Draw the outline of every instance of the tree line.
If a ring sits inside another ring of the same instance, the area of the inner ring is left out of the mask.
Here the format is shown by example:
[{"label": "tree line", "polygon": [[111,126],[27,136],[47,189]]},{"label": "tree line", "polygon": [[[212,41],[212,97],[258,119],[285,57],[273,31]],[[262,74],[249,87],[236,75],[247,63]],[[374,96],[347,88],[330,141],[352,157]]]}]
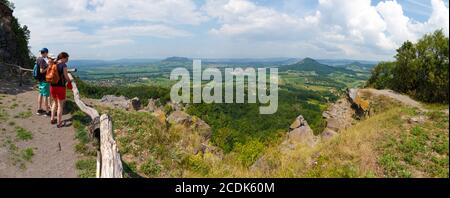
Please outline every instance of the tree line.
[{"label": "tree line", "polygon": [[389,62],[383,62],[379,64],[373,69],[371,78],[368,81],[367,86],[379,89],[391,89],[395,91],[409,95],[423,102],[438,103],[449,103],[449,38],[445,36],[442,30],[438,30],[433,33],[425,35],[416,43],[407,41],[398,49],[395,57],[395,61]]}]

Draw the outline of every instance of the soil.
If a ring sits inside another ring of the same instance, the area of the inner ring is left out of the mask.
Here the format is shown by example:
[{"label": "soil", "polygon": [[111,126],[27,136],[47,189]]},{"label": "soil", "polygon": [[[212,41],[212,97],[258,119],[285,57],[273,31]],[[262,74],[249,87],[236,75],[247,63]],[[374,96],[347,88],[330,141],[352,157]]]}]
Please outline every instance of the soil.
[{"label": "soil", "polygon": [[[76,143],[75,136],[75,131],[71,124],[71,114],[64,115],[62,120],[66,120],[66,127],[59,129],[55,125],[51,125],[49,117],[36,115],[37,107],[37,100],[38,92],[34,89],[33,85],[25,85],[19,88],[18,83],[6,81],[0,79],[0,106],[6,116],[0,117],[0,178],[75,178],[77,175],[75,164],[77,159],[77,155],[74,149]],[[26,140],[21,140],[16,136],[18,126],[28,131],[32,134],[32,139]],[[23,155],[24,149],[33,149],[33,156],[28,160]],[[11,149],[15,145],[18,149]]]}]

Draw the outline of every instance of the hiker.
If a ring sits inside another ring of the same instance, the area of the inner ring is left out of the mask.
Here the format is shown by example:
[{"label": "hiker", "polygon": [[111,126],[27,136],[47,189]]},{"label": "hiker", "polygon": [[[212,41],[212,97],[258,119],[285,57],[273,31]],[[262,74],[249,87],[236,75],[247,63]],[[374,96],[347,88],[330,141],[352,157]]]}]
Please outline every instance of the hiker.
[{"label": "hiker", "polygon": [[[48,57],[49,51],[46,47],[40,50],[40,52],[41,56],[36,60],[37,72],[36,78],[39,82],[38,88],[39,88],[38,102],[37,115],[41,115],[50,116],[50,87],[49,83],[46,82],[45,78],[48,67]],[[45,110],[42,107],[42,102],[44,102]]]},{"label": "hiker", "polygon": [[[52,105],[51,111],[51,124],[57,124],[57,128],[63,127],[62,115],[65,101],[66,99],[66,84],[71,84],[70,80],[68,76],[68,72],[66,63],[68,62],[69,56],[67,52],[63,52],[58,55],[56,60],[54,64],[50,66],[51,69],[55,68],[55,71],[48,71],[47,77],[47,81],[51,82],[50,87],[50,92],[52,97],[54,101]],[[48,78],[54,77],[54,75],[59,76],[59,78],[56,82]],[[55,120],[55,112],[58,118]]]}]

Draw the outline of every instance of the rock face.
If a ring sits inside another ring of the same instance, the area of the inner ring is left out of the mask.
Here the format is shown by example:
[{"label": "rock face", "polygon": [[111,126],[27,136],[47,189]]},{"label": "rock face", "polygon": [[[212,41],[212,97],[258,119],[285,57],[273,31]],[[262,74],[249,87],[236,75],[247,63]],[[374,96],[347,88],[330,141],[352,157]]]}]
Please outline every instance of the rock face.
[{"label": "rock face", "polygon": [[7,6],[4,4],[0,2],[0,62],[13,58],[13,52],[18,47],[15,43],[14,36],[14,34],[11,28],[11,23],[13,19],[12,15],[13,11]]},{"label": "rock face", "polygon": [[202,142],[209,140],[212,134],[212,129],[207,123],[200,119],[194,116],[195,117],[193,117],[186,113],[182,111],[176,111],[172,113],[167,117],[167,122],[170,124],[179,124],[194,130],[197,133],[202,137]]},{"label": "rock face", "polygon": [[327,123],[327,127],[326,128],[322,134],[322,138],[325,139],[329,139],[337,134],[341,131],[350,127],[354,121],[353,117],[355,113],[355,111],[352,107],[352,106],[351,102],[347,99],[341,99],[331,106],[328,110],[323,113],[323,117],[325,118]]},{"label": "rock face", "polygon": [[101,104],[107,106],[114,108],[120,108],[118,109],[128,110],[130,107],[130,100],[129,100],[123,96],[117,97],[118,96],[109,95],[105,95],[100,101]]},{"label": "rock face", "polygon": [[298,143],[306,144],[310,146],[314,146],[317,140],[312,130],[303,116],[300,116],[296,118],[296,119],[293,123],[290,128],[291,130],[288,134],[288,142],[294,144],[300,144]]},{"label": "rock face", "polygon": [[146,108],[144,109],[150,112],[154,112],[158,109],[159,109],[158,107],[159,99],[149,99],[148,102],[148,104]]},{"label": "rock face", "polygon": [[[15,25],[13,21],[17,19],[13,16],[13,10],[6,5],[2,2],[0,2],[0,62],[4,62],[24,66],[28,66],[29,62],[28,57],[26,57],[28,53],[27,43],[24,43],[19,40],[24,34],[14,31]],[[0,68],[0,72],[4,69]],[[1,64],[0,67],[4,67]]]},{"label": "rock face", "polygon": [[138,111],[140,110],[142,105],[140,99],[138,97],[134,97],[136,98],[131,99],[130,104],[130,108],[128,109]]},{"label": "rock face", "polygon": [[205,141],[211,138],[212,133],[212,129],[207,123],[200,119],[196,118],[192,120],[194,121],[194,127],[199,134],[203,137],[204,141]]},{"label": "rock face", "polygon": [[167,119],[167,120],[170,124],[174,124],[191,125],[192,123],[192,119],[190,115],[184,112],[180,111],[176,111],[171,114],[170,115]]},{"label": "rock face", "polygon": [[170,102],[166,104],[169,105],[172,109],[174,111],[183,111],[183,106],[181,104],[177,103]]}]

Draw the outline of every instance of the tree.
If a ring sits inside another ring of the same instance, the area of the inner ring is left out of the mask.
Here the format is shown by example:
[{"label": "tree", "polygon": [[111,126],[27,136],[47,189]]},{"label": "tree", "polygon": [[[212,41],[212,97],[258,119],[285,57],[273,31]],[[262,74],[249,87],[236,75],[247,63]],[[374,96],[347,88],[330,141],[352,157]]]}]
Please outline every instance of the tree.
[{"label": "tree", "polygon": [[391,63],[381,63],[373,69],[372,76],[368,82],[369,86],[380,89],[385,88],[389,88],[399,92],[405,93],[425,102],[441,102],[448,103],[449,99],[449,76],[448,72],[449,66],[449,38],[445,36],[442,30],[438,30],[431,34],[426,35],[415,44],[407,40],[397,51],[396,61]]},{"label": "tree", "polygon": [[368,81],[369,86],[373,87],[377,89],[382,89],[388,87],[392,87],[394,84],[394,76],[393,74],[396,64],[395,62],[383,62],[378,64],[378,66],[373,69],[371,78]]},{"label": "tree", "polygon": [[[6,62],[20,65],[26,68],[30,68],[34,66],[35,57],[31,53],[28,46],[30,37],[30,32],[27,26],[21,26],[17,19],[13,16],[11,16],[11,23],[6,25],[9,25],[11,29],[12,33],[10,33],[12,41],[15,45],[14,50],[9,53],[11,53],[11,57],[4,61]],[[0,3],[5,5],[12,10],[15,8],[13,3],[7,0],[0,0]]]}]

